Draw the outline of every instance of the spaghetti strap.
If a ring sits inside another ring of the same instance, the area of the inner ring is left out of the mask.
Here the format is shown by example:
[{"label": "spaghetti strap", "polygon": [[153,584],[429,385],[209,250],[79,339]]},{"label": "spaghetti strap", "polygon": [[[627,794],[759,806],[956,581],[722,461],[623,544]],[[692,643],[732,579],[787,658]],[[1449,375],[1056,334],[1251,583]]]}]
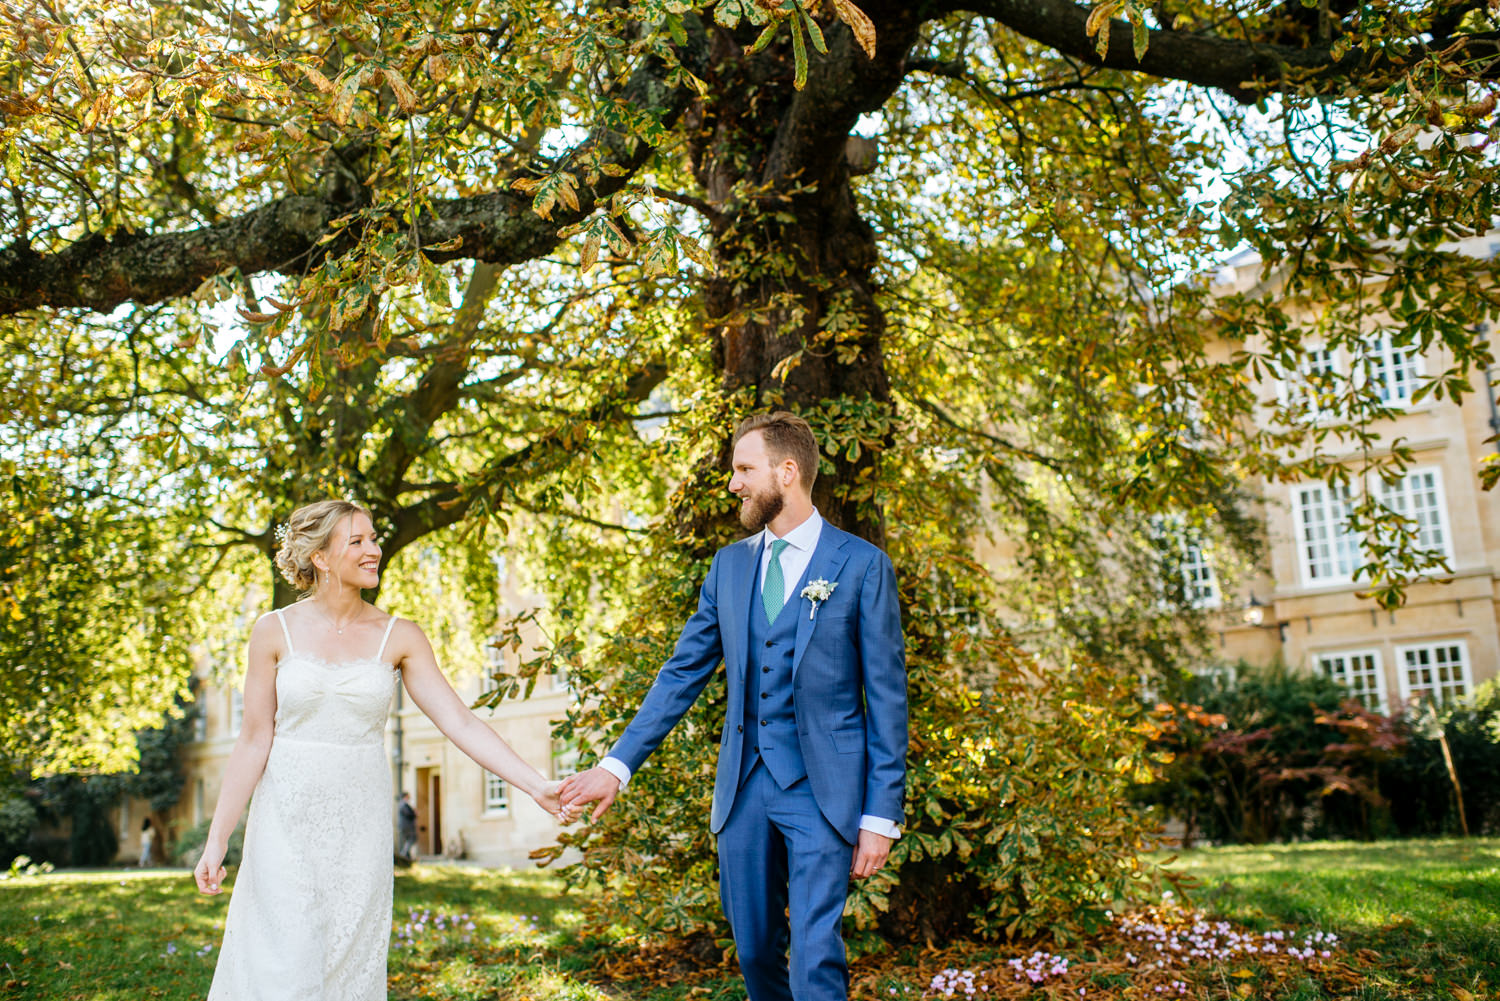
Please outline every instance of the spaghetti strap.
[{"label": "spaghetti strap", "polygon": [[281,609],[275,609],[274,613],[280,624],[286,640],[288,654],[292,653],[294,648],[288,627],[284,619]]},{"label": "spaghetti strap", "polygon": [[389,619],[388,623],[375,658],[377,661],[381,661],[388,639],[398,617],[392,615]]}]

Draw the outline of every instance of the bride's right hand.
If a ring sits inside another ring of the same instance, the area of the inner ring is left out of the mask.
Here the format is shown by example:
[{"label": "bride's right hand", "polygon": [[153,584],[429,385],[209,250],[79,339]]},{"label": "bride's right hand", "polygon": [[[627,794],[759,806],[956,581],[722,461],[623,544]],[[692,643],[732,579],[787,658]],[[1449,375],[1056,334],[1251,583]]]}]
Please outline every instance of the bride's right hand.
[{"label": "bride's right hand", "polygon": [[225,854],[224,850],[206,846],[203,854],[194,870],[194,876],[199,892],[208,895],[218,895],[221,891],[221,885],[227,874],[222,862]]},{"label": "bride's right hand", "polygon": [[577,819],[576,810],[562,805],[560,795],[560,790],[562,783],[558,781],[550,781],[545,784],[539,793],[534,796],[535,801],[545,810],[564,823],[571,823]]}]

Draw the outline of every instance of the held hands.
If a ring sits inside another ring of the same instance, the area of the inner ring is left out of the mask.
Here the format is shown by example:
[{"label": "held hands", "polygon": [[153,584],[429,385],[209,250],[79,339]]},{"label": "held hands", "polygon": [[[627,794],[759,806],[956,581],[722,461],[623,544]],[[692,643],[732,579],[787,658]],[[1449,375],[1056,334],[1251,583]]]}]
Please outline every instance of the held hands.
[{"label": "held hands", "polygon": [[884,866],[894,839],[862,828],[858,833],[858,840],[851,866],[851,876],[862,879],[872,875]]},{"label": "held hands", "polygon": [[222,863],[226,849],[209,844],[205,846],[204,852],[193,872],[198,891],[207,895],[218,895],[221,891],[221,885],[226,876],[226,870]]},{"label": "held hands", "polygon": [[592,813],[592,821],[598,821],[612,804],[620,789],[620,780],[608,771],[597,766],[584,772],[573,775],[564,780],[561,787],[561,799],[565,813],[564,820],[574,818],[584,805],[595,802],[599,804]]},{"label": "held hands", "polygon": [[562,805],[559,793],[562,783],[558,781],[548,781],[533,796],[534,801],[550,814],[566,822],[571,822],[571,819]]}]

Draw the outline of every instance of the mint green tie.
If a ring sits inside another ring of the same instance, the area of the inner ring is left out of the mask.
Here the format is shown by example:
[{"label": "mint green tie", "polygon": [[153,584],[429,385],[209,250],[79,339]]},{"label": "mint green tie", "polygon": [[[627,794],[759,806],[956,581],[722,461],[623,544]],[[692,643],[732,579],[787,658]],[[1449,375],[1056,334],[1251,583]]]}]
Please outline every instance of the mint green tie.
[{"label": "mint green tie", "polygon": [[771,559],[765,573],[762,595],[763,607],[769,623],[773,623],[783,608],[785,601],[785,586],[784,573],[780,563],[781,554],[790,544],[784,540],[774,540],[771,546]]}]

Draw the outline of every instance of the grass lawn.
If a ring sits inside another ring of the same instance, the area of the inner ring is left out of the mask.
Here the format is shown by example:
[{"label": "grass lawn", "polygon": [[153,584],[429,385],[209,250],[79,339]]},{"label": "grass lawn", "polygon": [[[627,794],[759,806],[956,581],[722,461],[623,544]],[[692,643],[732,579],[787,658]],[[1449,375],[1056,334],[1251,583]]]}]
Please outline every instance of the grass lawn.
[{"label": "grass lawn", "polygon": [[[0,998],[52,1001],[135,1001],[152,998],[186,1001],[205,997],[210,983],[230,894],[207,898],[196,893],[188,870],[126,870],[53,874],[0,881]],[[512,873],[443,866],[422,866],[397,874],[390,968],[391,999],[441,998],[447,1001],[494,998],[499,991],[509,998],[602,999],[604,994],[579,978],[592,961],[592,952],[577,946],[576,915],[557,878],[534,872]]]},{"label": "grass lawn", "polygon": [[1275,924],[1336,930],[1350,949],[1368,951],[1366,999],[1385,998],[1500,998],[1500,838],[1362,843],[1336,842],[1281,846],[1219,848],[1185,853],[1173,867],[1200,880],[1190,897],[1206,910],[1254,928]]},{"label": "grass lawn", "polygon": [[[1156,910],[1134,939],[1122,932],[1056,952],[1071,964],[1064,974],[1047,974],[1040,986],[1017,980],[1008,962],[1052,946],[953,944],[938,952],[913,947],[855,963],[853,996],[898,1001],[937,996],[967,997],[967,983],[985,1000],[1027,997],[1086,1001],[1173,997],[1302,1001],[1422,999],[1464,1001],[1500,998],[1500,839],[1213,849],[1187,853],[1173,867],[1199,879],[1187,903],[1234,922],[1241,939],[1301,946],[1313,933],[1338,933],[1331,959],[1294,962],[1281,954],[1150,970],[1147,935],[1188,934],[1192,919],[1177,909]],[[398,874],[390,970],[390,1000],[733,1001],[744,994],[732,969],[699,969],[667,951],[644,956],[617,943],[581,942],[575,902],[552,875],[424,865]],[[0,1001],[118,1001],[152,998],[186,1001],[205,997],[216,957],[228,896],[200,898],[185,871],[61,873],[0,881]]]}]

